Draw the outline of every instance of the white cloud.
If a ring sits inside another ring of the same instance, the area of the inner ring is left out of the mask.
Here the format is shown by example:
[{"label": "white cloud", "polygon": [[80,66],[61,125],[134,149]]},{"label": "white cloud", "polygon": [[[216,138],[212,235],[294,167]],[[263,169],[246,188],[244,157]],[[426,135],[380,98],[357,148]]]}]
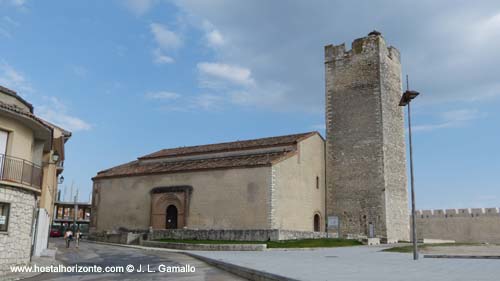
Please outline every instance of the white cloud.
[{"label": "white cloud", "polygon": [[5,3],[9,4],[16,7],[20,8],[24,7],[24,6],[26,2],[26,0],[0,0],[0,4]]},{"label": "white cloud", "polygon": [[12,18],[8,16],[5,16],[1,19],[3,19],[3,21],[12,26],[19,26],[20,24],[16,21],[12,19]]},{"label": "white cloud", "polygon": [[172,31],[165,25],[160,24],[156,23],[150,23],[150,30],[153,35],[156,42],[162,50],[167,50],[176,49],[182,46],[183,42],[179,35]]},{"label": "white cloud", "polygon": [[23,6],[26,2],[26,0],[11,0],[10,2],[15,6],[19,6],[19,7]]},{"label": "white cloud", "polygon": [[164,54],[163,53],[158,47],[157,49],[153,50],[152,54],[153,56],[153,62],[157,64],[169,64],[174,62],[174,59],[171,57]]},{"label": "white cloud", "polygon": [[[15,27],[19,26],[19,23],[15,21],[11,18],[8,16],[3,16],[0,21],[0,37],[3,37],[8,39],[12,38],[12,34],[15,33],[12,29],[17,28]],[[0,0],[0,4],[1,2],[1,0]]]},{"label": "white cloud", "polygon": [[83,120],[79,118],[72,116],[68,113],[68,109],[65,104],[55,97],[46,97],[46,103],[39,105],[35,106],[35,114],[40,117],[65,129],[73,132],[78,131],[82,131],[89,130],[93,127]]},{"label": "white cloud", "polygon": [[203,78],[205,85],[209,84],[211,81],[206,79],[214,78],[232,82],[232,83],[245,86],[250,86],[256,84],[252,77],[250,69],[238,66],[221,63],[215,63],[203,62],[196,65],[198,69]]},{"label": "white cloud", "polygon": [[74,74],[80,77],[84,77],[87,76],[88,72],[87,68],[83,67],[85,66],[74,65],[73,67],[72,65],[72,70]]},{"label": "white cloud", "polygon": [[477,119],[481,118],[486,116],[486,114],[482,113],[477,110],[473,109],[460,109],[458,110],[453,110],[442,113],[440,116],[441,121],[433,124],[428,124],[412,126],[412,130],[417,131],[429,131],[446,128],[450,128],[459,127],[464,125],[468,122]]},{"label": "white cloud", "polygon": [[216,47],[221,46],[225,44],[225,40],[220,32],[216,29],[208,32],[207,31],[206,37],[209,45],[213,47]]},{"label": "white cloud", "polygon": [[[36,105],[35,108],[35,114],[48,121],[60,126],[65,129],[72,131],[91,130],[91,125],[79,118],[73,116],[68,113],[68,109],[66,105],[56,97],[44,97],[44,102]],[[0,85],[7,87],[17,92],[22,96],[26,96],[26,93],[33,93],[34,91],[30,84],[23,74],[4,62],[0,62]]]},{"label": "white cloud", "polygon": [[21,72],[18,71],[8,64],[4,62],[0,62],[0,84],[17,92],[23,95],[27,93],[31,93],[33,90],[30,84]]},{"label": "white cloud", "polygon": [[205,110],[217,110],[221,108],[222,108],[223,103],[225,103],[225,99],[222,97],[218,95],[210,94],[203,94],[198,96],[191,100],[191,102],[188,106],[188,107],[193,108],[199,108]]},{"label": "white cloud", "polygon": [[158,92],[150,92],[145,94],[145,96],[147,99],[166,100],[174,100],[180,98],[180,95],[177,93],[164,91],[160,91]]},{"label": "white cloud", "polygon": [[210,22],[205,20],[202,24],[202,28],[205,32],[205,38],[209,47],[218,47],[223,46],[226,42],[225,38],[223,36],[219,30]]},{"label": "white cloud", "polygon": [[10,38],[12,37],[10,32],[5,29],[1,27],[0,28],[0,37]]},{"label": "white cloud", "polygon": [[125,7],[131,12],[137,16],[140,16],[146,14],[154,5],[158,1],[152,0],[126,0],[125,2],[124,0]]}]

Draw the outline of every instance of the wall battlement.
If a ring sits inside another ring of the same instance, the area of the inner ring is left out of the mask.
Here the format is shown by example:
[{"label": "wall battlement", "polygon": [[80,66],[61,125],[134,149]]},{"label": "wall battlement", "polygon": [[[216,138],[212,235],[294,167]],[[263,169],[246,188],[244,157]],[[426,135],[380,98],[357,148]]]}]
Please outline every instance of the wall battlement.
[{"label": "wall battlement", "polygon": [[456,209],[418,210],[416,218],[417,228],[417,237],[427,239],[435,239],[454,240],[458,242],[489,243],[500,243],[500,212],[499,208],[466,208],[462,209]]},{"label": "wall battlement", "polygon": [[420,210],[416,210],[417,219],[438,218],[464,217],[496,216],[500,216],[500,212],[499,208],[465,208],[463,209],[450,209]]},{"label": "wall battlement", "polygon": [[383,37],[379,34],[380,35],[369,35],[369,36],[356,39],[351,43],[351,49],[346,51],[346,45],[343,43],[339,45],[335,45],[331,44],[325,46],[325,63],[330,62],[336,60],[349,60],[356,56],[370,54],[379,52],[379,50],[386,55],[389,59],[396,59],[399,63],[400,59],[400,53],[395,47],[391,46],[387,46]]}]

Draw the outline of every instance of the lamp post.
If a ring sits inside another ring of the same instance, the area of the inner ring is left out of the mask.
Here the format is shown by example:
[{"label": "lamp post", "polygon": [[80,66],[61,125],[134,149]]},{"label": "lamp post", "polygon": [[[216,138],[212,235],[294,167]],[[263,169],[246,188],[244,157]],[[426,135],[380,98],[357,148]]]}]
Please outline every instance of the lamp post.
[{"label": "lamp post", "polygon": [[400,101],[399,106],[407,106],[408,110],[408,127],[409,135],[410,157],[410,162],[411,184],[411,190],[412,212],[412,230],[413,240],[412,238],[413,246],[413,259],[418,260],[417,238],[416,233],[416,221],[415,198],[414,181],[413,162],[412,143],[411,120],[411,109],[410,102],[420,94],[418,92],[409,90],[408,81],[408,75],[407,78],[407,90],[403,94]]}]

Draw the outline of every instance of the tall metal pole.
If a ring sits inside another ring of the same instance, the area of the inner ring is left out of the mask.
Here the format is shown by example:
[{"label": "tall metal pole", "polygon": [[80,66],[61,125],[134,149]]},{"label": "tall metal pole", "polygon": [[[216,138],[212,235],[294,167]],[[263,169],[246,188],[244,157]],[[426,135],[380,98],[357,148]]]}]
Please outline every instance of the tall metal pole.
[{"label": "tall metal pole", "polygon": [[409,101],[408,106],[408,125],[409,135],[410,157],[410,164],[411,186],[411,190],[412,212],[412,218],[413,250],[413,258],[414,260],[418,260],[417,238],[416,231],[416,221],[415,198],[414,181],[413,162],[412,143],[411,120],[411,104]]}]

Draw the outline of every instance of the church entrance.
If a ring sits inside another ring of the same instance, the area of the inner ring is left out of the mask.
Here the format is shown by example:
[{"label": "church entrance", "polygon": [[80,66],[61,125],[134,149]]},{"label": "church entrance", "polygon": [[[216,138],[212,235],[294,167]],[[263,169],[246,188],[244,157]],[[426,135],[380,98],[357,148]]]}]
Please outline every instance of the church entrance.
[{"label": "church entrance", "polygon": [[181,229],[188,226],[189,208],[190,199],[192,192],[192,186],[167,186],[165,187],[156,187],[151,190],[151,212],[150,223],[154,230],[169,229]]},{"label": "church entrance", "polygon": [[177,208],[173,205],[169,205],[167,208],[166,213],[166,229],[177,229],[177,224],[178,212]]}]

